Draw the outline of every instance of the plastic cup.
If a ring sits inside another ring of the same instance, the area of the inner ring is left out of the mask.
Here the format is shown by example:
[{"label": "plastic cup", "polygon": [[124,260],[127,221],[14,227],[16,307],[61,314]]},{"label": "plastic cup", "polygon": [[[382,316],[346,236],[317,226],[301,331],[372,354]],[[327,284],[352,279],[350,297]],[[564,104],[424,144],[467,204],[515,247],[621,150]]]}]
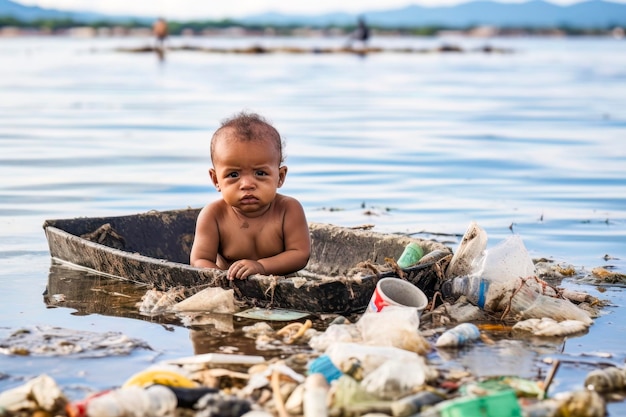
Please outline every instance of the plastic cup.
[{"label": "plastic cup", "polygon": [[403,269],[414,265],[418,263],[421,258],[423,257],[424,253],[423,249],[416,243],[409,243],[405,248],[403,252],[397,262],[398,266]]},{"label": "plastic cup", "polygon": [[398,278],[381,278],[378,282],[370,301],[367,310],[369,312],[380,312],[387,306],[395,306],[408,307],[417,309],[419,314],[424,310],[428,303],[428,299],[424,293],[417,287],[411,283]]}]

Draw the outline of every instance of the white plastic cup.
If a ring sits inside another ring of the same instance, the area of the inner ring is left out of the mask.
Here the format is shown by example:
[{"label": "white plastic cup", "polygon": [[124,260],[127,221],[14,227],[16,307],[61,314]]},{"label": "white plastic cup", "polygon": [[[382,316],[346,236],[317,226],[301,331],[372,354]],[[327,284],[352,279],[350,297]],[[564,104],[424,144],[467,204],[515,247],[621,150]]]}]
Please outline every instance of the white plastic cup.
[{"label": "white plastic cup", "polygon": [[383,278],[379,280],[377,284],[368,306],[367,312],[380,312],[387,306],[393,306],[408,307],[417,309],[419,314],[424,310],[428,303],[428,299],[424,293],[417,287],[409,282],[403,280],[399,278],[394,278]]}]

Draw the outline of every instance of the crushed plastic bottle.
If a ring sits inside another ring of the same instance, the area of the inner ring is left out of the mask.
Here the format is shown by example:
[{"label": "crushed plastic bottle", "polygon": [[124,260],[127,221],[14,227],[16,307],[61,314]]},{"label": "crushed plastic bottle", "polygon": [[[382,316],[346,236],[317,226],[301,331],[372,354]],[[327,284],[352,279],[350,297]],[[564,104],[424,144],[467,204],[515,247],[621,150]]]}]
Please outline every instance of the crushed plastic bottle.
[{"label": "crushed plastic bottle", "polygon": [[548,317],[558,321],[569,320],[576,320],[590,325],[592,320],[588,313],[568,300],[558,297],[553,289],[538,278],[530,277],[526,279],[516,278],[505,281],[493,281],[480,276],[472,275],[468,276],[457,277],[443,283],[442,292],[445,298],[457,298],[464,295],[469,302],[488,312],[502,312],[507,311],[518,319],[541,318]]},{"label": "crushed plastic bottle", "polygon": [[480,338],[480,331],[477,326],[471,323],[462,323],[453,328],[446,331],[437,339],[436,344],[437,347],[459,347],[472,342]]},{"label": "crushed plastic bottle", "polygon": [[161,385],[153,385],[146,388],[135,386],[126,387],[99,393],[82,401],[70,403],[66,406],[66,412],[69,417],[141,417],[145,416],[162,417],[173,415],[178,404],[176,396],[168,387]]},{"label": "crushed plastic bottle", "polygon": [[446,278],[450,278],[467,275],[471,273],[473,261],[481,256],[487,245],[487,234],[476,222],[472,221],[468,227],[457,250],[454,254],[446,271]]},{"label": "crushed plastic bottle", "polygon": [[572,320],[579,321],[587,325],[592,324],[592,319],[586,311],[578,307],[569,300],[546,295],[540,293],[535,289],[523,283],[519,289],[514,294],[510,300],[510,311],[514,314],[518,315],[521,319],[537,318],[539,319],[547,317],[557,321]]}]

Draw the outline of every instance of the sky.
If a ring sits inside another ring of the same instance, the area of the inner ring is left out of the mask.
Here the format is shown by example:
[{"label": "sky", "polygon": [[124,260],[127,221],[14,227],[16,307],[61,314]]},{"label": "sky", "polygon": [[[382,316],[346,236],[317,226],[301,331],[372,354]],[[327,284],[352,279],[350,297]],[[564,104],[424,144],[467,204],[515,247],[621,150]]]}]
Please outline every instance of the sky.
[{"label": "sky", "polygon": [[[386,10],[414,4],[424,6],[446,6],[467,2],[468,0],[315,0],[232,0],[221,1],[200,0],[13,0],[24,5],[35,5],[40,7],[83,11],[90,11],[111,14],[147,16],[162,16],[168,19],[211,19],[234,18],[272,11],[291,14],[306,14],[313,15],[334,12],[360,13],[375,10]],[[580,2],[580,0],[547,0],[555,4],[566,5]],[[519,3],[525,0],[493,0],[503,3]],[[626,3],[626,0],[609,0],[615,2]]]}]

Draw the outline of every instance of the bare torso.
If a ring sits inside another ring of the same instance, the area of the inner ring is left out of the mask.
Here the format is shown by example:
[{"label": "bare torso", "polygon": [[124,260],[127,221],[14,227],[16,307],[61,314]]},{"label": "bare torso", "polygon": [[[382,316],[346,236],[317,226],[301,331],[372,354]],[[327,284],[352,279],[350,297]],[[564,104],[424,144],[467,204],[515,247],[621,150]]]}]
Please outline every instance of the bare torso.
[{"label": "bare torso", "polygon": [[257,260],[273,256],[284,251],[284,228],[285,202],[288,197],[277,195],[275,201],[270,205],[265,213],[260,216],[252,218],[246,217],[239,213],[233,208],[223,202],[218,203],[220,207],[218,217],[216,217],[220,239],[219,240],[217,264],[221,269],[227,269],[235,261],[241,259],[248,259]]}]

